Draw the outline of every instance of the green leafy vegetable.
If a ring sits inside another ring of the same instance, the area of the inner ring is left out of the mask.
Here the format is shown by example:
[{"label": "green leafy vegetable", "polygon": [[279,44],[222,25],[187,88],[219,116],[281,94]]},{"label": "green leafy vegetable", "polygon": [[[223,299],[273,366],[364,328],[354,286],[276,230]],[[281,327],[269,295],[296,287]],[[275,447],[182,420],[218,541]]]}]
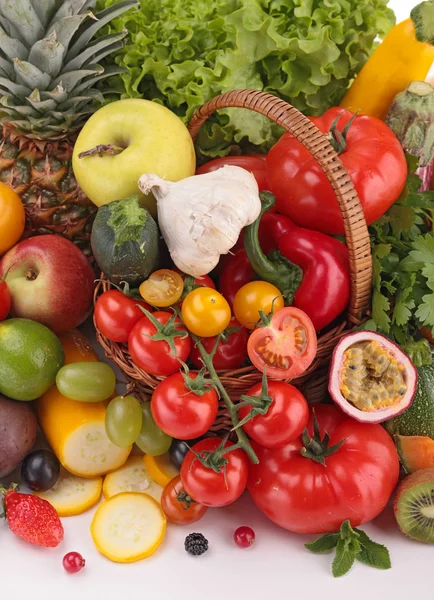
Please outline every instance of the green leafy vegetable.
[{"label": "green leafy vegetable", "polygon": [[346,574],[352,567],[356,559],[369,566],[384,570],[391,568],[391,564],[389,552],[386,547],[371,540],[365,532],[356,528],[352,528],[349,519],[342,523],[339,533],[326,534],[320,537],[315,541],[305,544],[305,547],[312,552],[317,553],[323,553],[336,549],[336,553],[332,565],[332,572],[334,577],[340,577]]},{"label": "green leafy vegetable", "polygon": [[[126,97],[142,97],[163,103],[184,119],[189,119],[197,108],[216,95],[228,90],[249,88],[265,90],[286,99],[306,114],[320,114],[340,101],[350,83],[374,50],[376,36],[384,37],[394,23],[393,11],[387,7],[387,0],[244,0],[141,0],[141,8],[116,19],[103,33],[121,32],[125,27],[130,35],[130,44],[115,53],[117,62],[128,70],[123,76]],[[281,132],[270,120],[250,111],[235,109],[222,111],[207,122],[199,134],[198,147],[205,156],[221,156],[238,149],[233,146],[241,146],[243,150],[266,151]],[[121,0],[98,0],[100,10]]]},{"label": "green leafy vegetable", "polygon": [[[372,320],[379,331],[387,335],[401,345],[406,351],[411,352],[418,367],[432,363],[432,356],[422,344],[414,345],[414,338],[421,327],[434,328],[434,227],[433,223],[434,191],[420,192],[421,180],[417,175],[409,174],[405,188],[400,198],[383,217],[370,226],[373,266]],[[417,168],[417,159],[408,154],[407,159],[410,174]]]}]

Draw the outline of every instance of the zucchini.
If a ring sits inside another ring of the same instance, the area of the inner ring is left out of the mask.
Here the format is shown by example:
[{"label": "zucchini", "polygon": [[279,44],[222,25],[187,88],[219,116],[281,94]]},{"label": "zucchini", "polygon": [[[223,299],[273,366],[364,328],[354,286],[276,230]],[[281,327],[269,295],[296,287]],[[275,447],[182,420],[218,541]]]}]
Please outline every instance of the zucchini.
[{"label": "zucchini", "polygon": [[134,287],[138,287],[157,267],[159,258],[159,233],[157,224],[145,207],[140,206],[138,196],[135,195],[126,199],[112,202],[99,208],[92,228],[91,243],[93,254],[98,265],[111,282],[118,285],[123,281]]},{"label": "zucchini", "polygon": [[427,436],[434,440],[434,364],[417,369],[419,375],[416,394],[412,404],[408,410],[386,422],[384,425],[386,429],[391,435],[412,436]]}]

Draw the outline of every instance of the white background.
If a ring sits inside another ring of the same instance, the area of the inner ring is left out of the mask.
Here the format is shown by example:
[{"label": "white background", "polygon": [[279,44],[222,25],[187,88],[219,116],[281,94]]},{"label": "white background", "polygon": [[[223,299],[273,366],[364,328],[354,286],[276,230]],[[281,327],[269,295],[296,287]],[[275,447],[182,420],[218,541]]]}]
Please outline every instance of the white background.
[{"label": "white background", "polygon": [[[312,555],[302,545],[311,538],[290,534],[274,526],[254,508],[249,498],[243,498],[233,506],[220,510],[210,510],[204,519],[191,528],[169,526],[165,543],[151,559],[129,565],[116,565],[99,555],[90,539],[89,526],[93,512],[63,520],[65,528],[65,540],[59,549],[49,550],[29,546],[12,535],[6,524],[0,524],[0,595],[4,598],[21,600],[51,598],[65,599],[136,600],[194,600],[259,599],[263,597],[290,600],[313,597],[332,600],[392,597],[396,600],[421,597],[432,600],[434,596],[432,573],[434,553],[431,547],[411,542],[398,532],[391,510],[387,510],[374,522],[364,527],[368,534],[390,548],[393,567],[390,571],[377,571],[358,563],[346,577],[335,580],[330,573],[331,555]],[[203,532],[210,542],[210,549],[206,555],[194,559],[183,550],[184,537],[194,529]],[[240,550],[232,541],[233,531],[242,524],[253,526],[257,535],[256,544],[248,550]],[[78,575],[68,576],[63,570],[61,562],[64,554],[73,550],[81,552],[87,561],[85,569]],[[415,0],[391,0],[390,4],[396,11],[398,20],[405,18],[414,4]]]}]

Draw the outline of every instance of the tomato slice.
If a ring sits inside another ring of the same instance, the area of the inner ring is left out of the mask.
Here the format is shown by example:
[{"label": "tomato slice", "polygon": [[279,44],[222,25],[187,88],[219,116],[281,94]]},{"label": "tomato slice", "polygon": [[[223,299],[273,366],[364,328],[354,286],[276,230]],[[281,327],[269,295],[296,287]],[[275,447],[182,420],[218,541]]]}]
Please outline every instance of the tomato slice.
[{"label": "tomato slice", "polygon": [[170,306],[178,301],[183,293],[184,285],[184,281],[180,274],[172,270],[166,269],[162,269],[156,271],[146,280],[140,285],[139,292],[144,300],[153,306],[160,307],[166,307]]},{"label": "tomato slice", "polygon": [[309,317],[302,311],[294,307],[286,307],[277,311],[271,318],[268,324],[253,331],[248,342],[248,354],[251,361],[256,368],[263,372],[266,366],[267,375],[272,379],[287,380],[292,379],[302,374],[311,364],[315,358],[317,347],[317,341],[315,329]]}]

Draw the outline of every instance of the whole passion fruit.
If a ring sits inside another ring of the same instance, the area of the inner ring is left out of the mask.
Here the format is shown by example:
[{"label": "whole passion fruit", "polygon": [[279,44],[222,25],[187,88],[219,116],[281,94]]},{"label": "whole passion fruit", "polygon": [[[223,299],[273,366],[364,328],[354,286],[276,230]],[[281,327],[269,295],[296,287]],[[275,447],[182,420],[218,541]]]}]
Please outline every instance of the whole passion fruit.
[{"label": "whole passion fruit", "polygon": [[358,421],[372,423],[381,423],[407,410],[411,404],[416,393],[418,373],[410,358],[394,343],[384,336],[370,331],[360,331],[346,336],[340,340],[333,353],[329,379],[329,393],[336,404],[347,414]]}]

